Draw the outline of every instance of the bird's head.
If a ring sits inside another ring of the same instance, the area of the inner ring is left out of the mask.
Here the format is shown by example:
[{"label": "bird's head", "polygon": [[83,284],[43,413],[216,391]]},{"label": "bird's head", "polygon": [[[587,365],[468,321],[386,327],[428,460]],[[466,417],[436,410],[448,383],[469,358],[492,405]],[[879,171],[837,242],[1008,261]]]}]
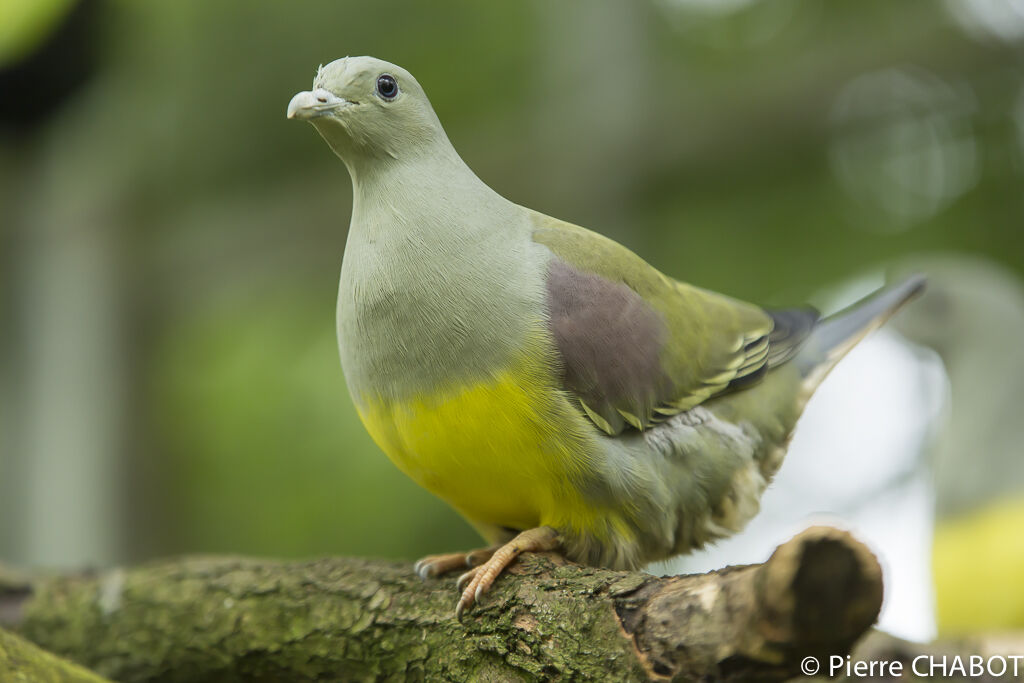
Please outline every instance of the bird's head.
[{"label": "bird's head", "polygon": [[312,90],[298,93],[290,101],[287,111],[288,119],[309,120],[335,152],[351,167],[361,161],[376,158],[400,159],[421,153],[440,140],[448,140],[422,88],[409,72],[399,66],[371,57],[348,57],[339,59],[319,68],[313,82]]}]

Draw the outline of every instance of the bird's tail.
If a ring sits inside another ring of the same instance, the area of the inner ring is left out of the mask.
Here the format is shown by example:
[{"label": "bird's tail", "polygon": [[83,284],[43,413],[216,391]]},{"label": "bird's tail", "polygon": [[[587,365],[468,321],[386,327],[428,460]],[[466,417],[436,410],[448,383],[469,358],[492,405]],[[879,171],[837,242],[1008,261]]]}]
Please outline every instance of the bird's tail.
[{"label": "bird's tail", "polygon": [[808,394],[820,384],[840,359],[869,333],[882,325],[904,305],[918,295],[925,286],[925,277],[917,274],[892,287],[883,289],[822,321],[818,324],[794,359],[804,379],[803,384]]}]

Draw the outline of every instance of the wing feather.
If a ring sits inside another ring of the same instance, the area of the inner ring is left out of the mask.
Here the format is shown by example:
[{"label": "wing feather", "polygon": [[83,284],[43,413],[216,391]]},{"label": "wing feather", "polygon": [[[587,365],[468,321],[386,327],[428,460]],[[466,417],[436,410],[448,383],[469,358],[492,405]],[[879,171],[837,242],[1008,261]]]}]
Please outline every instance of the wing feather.
[{"label": "wing feather", "polygon": [[534,213],[534,240],[552,251],[547,277],[549,323],[563,364],[563,385],[578,398],[581,409],[600,430],[615,436],[629,427],[643,430],[672,415],[691,408],[722,391],[740,389],[758,380],[767,370],[790,359],[816,322],[817,314],[804,308],[774,312],[668,278],[623,246],[582,228]]}]

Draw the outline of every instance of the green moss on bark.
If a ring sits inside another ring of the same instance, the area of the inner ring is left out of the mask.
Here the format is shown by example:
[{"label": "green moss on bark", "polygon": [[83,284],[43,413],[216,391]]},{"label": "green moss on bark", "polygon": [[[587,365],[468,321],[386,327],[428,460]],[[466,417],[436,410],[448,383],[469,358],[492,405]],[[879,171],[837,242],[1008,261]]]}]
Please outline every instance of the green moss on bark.
[{"label": "green moss on bark", "polygon": [[[565,567],[549,573],[551,562],[535,559],[519,569],[536,580],[500,581],[481,606],[458,622],[452,616],[456,596],[450,579],[421,582],[405,566],[349,559],[312,562],[299,565],[250,560],[197,558],[172,563],[41,583],[26,608],[22,629],[25,636],[119,681],[217,682],[288,680],[292,681],[413,680],[458,680],[531,681],[557,674],[583,680],[644,680],[631,640],[619,629],[609,591],[621,578],[621,573]],[[580,597],[602,594],[608,599],[581,602]],[[565,581],[572,582],[572,591],[564,591]]]}]

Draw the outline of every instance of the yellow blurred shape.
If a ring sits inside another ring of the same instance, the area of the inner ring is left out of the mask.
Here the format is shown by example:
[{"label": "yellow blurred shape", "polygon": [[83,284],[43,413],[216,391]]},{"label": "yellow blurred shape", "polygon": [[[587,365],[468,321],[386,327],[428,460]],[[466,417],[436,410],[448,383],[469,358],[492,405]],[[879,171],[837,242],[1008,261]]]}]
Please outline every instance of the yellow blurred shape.
[{"label": "yellow blurred shape", "polygon": [[987,631],[1024,628],[1024,500],[1011,500],[989,505],[968,516],[942,522],[936,527],[932,557],[937,604],[938,629],[941,635],[960,635]]},{"label": "yellow blurred shape", "polygon": [[0,0],[0,67],[16,61],[28,55],[48,34],[71,7],[73,0]]}]

